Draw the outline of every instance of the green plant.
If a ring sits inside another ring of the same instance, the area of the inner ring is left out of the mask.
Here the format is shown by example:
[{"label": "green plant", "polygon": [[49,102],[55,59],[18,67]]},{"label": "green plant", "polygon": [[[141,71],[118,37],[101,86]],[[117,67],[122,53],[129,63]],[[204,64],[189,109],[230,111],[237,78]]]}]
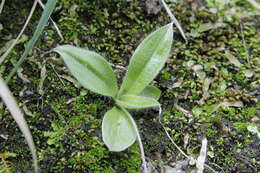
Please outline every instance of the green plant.
[{"label": "green plant", "polygon": [[[15,66],[7,77],[6,82],[8,84],[13,76],[17,71],[18,69],[27,57],[30,51],[33,47],[43,31],[45,26],[48,21],[48,20],[56,5],[57,1],[58,0],[48,0],[45,7],[40,19],[40,20],[34,33],[33,36],[26,46],[24,51],[21,57]],[[0,61],[2,61],[1,59]]]},{"label": "green plant", "polygon": [[142,153],[142,150],[140,136],[134,120],[130,114],[126,109],[141,109],[153,107],[159,107],[160,105],[156,99],[158,99],[160,95],[160,90],[152,86],[148,85],[157,75],[164,65],[169,55],[173,37],[172,23],[160,28],[144,39],[135,51],[132,57],[126,74],[120,89],[118,89],[116,77],[111,67],[105,59],[95,52],[68,45],[59,46],[53,50],[61,55],[72,74],[85,88],[102,95],[112,97],[116,104],[113,108],[106,112],[102,122],[102,132],[103,140],[109,150],[118,152],[124,150],[130,146],[138,139]]},{"label": "green plant", "polygon": [[[48,20],[56,5],[57,1],[58,0],[48,0],[45,7],[38,25],[34,33],[32,38],[26,46],[24,51],[21,57],[18,62],[12,70],[8,76],[5,82],[4,81],[0,75],[0,97],[6,105],[6,106],[9,110],[12,116],[15,120],[23,134],[27,142],[31,152],[33,160],[34,166],[34,172],[39,172],[39,170],[37,158],[36,151],[33,139],[31,133],[27,124],[25,120],[22,112],[16,102],[15,99],[12,94],[7,85],[20,66],[26,58],[30,51],[33,47],[43,31],[44,28]],[[5,58],[18,41],[21,34],[20,33],[18,37],[17,38],[12,44],[9,49],[5,52],[3,56],[0,57],[0,65],[2,61],[3,62]],[[24,27],[21,32],[22,33],[30,19],[38,1],[39,0],[35,0],[34,4],[32,8],[31,13],[28,18]],[[0,6],[0,14],[2,10],[4,5],[5,0],[4,2],[3,0]]]}]

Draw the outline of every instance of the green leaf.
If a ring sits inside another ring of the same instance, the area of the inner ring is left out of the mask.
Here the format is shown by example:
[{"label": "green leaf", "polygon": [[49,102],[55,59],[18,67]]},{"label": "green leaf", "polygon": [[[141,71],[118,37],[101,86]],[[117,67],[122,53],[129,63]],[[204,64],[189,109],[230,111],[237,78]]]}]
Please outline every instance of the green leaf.
[{"label": "green leaf", "polygon": [[159,107],[160,105],[155,99],[147,97],[140,96],[134,95],[124,95],[117,99],[116,102],[117,104],[125,108],[130,109],[141,109],[153,107]]},{"label": "green leaf", "polygon": [[18,69],[27,57],[30,51],[33,47],[43,31],[45,26],[48,21],[48,20],[56,5],[57,1],[58,0],[48,0],[48,1],[45,6],[44,10],[41,16],[40,20],[34,33],[32,38],[26,46],[24,51],[21,57],[17,63],[8,76],[6,80],[7,85],[11,79],[15,73],[16,73]]},{"label": "green leaf", "polygon": [[160,28],[154,32],[144,39],[135,51],[131,59],[130,64],[119,93],[121,95],[129,94],[134,95],[138,95],[157,75],[164,65],[169,55],[172,43],[173,37],[172,23]]},{"label": "green leaf", "polygon": [[153,99],[157,100],[159,99],[161,94],[161,90],[153,86],[150,85],[146,87],[140,94],[142,96],[153,98]]},{"label": "green leaf", "polygon": [[54,51],[58,52],[62,57],[73,75],[84,87],[94,92],[107,96],[115,97],[118,91],[117,82],[115,75],[111,67],[103,57],[98,54],[94,52],[68,45],[63,45],[65,46],[60,46],[54,49]]},{"label": "green leaf", "polygon": [[128,112],[121,109],[122,108],[114,107],[106,113],[103,119],[102,124],[102,134],[103,140],[106,145],[109,149],[111,151],[117,151],[115,152],[123,151],[134,143],[136,139],[136,132],[135,127],[132,122],[131,120],[131,116]]}]

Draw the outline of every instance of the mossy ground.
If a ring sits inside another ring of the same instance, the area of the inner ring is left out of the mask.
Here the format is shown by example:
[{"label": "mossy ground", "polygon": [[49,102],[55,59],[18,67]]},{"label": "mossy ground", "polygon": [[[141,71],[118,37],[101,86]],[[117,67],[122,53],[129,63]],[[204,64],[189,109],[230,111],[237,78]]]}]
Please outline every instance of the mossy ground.
[{"label": "mossy ground", "polygon": [[[187,34],[188,44],[183,40],[176,28],[175,31],[173,49],[167,64],[153,83],[163,91],[160,100],[162,105],[164,123],[175,142],[186,152],[194,157],[198,157],[202,138],[206,136],[208,140],[208,152],[207,163],[217,171],[230,172],[256,172],[260,169],[259,137],[246,129],[249,124],[259,125],[259,101],[259,29],[259,18],[249,4],[243,1],[237,1],[229,6],[223,6],[209,2],[193,1],[188,0],[181,3],[168,3]],[[22,74],[29,82],[16,75],[9,85],[21,106],[26,112],[26,118],[29,124],[36,144],[42,172],[140,172],[141,160],[137,143],[124,152],[116,153],[109,152],[101,140],[101,123],[104,113],[111,107],[112,103],[108,98],[99,96],[80,87],[73,79],[57,54],[48,52],[58,44],[71,44],[100,52],[110,62],[117,65],[127,66],[132,53],[140,41],[154,29],[167,23],[169,19],[163,10],[157,15],[147,14],[144,1],[135,0],[131,1],[120,0],[116,1],[106,0],[101,1],[69,0],[61,0],[52,16],[57,23],[64,36],[65,40],[60,40],[51,22],[46,28],[37,44],[22,67]],[[140,112],[133,112],[135,118],[141,131],[147,157],[158,169],[164,165],[174,165],[175,162],[184,158],[168,139],[158,121],[158,116],[155,110]],[[24,139],[8,111],[1,103],[0,110],[0,159],[7,161],[11,170],[15,172],[29,172],[32,166],[29,151]],[[16,0],[7,2],[0,17],[0,23],[4,26],[0,33],[0,47],[4,46],[8,40],[14,38],[21,28],[33,2]],[[8,74],[23,52],[25,42],[21,42],[12,52],[5,62],[0,65],[0,73],[4,78]],[[39,19],[41,12],[40,7],[35,14],[25,34],[30,38]],[[228,107],[222,106],[213,111],[214,105],[224,102],[242,102],[244,106],[234,107]],[[229,59],[225,51],[231,52],[241,63],[240,67],[235,66]],[[201,31],[197,29],[204,24],[220,23],[219,27]],[[193,113],[191,118],[175,107],[176,99],[181,107]],[[203,91],[205,77],[211,79],[208,91]],[[189,136],[187,148],[183,147],[185,137]],[[217,13],[210,12],[210,7],[217,8]],[[236,13],[230,14],[228,9],[235,8]],[[193,70],[195,66],[202,67],[200,71]],[[247,72],[253,72],[252,76],[248,77]],[[202,99],[204,92],[208,95]],[[122,73],[117,70],[120,78]]]}]

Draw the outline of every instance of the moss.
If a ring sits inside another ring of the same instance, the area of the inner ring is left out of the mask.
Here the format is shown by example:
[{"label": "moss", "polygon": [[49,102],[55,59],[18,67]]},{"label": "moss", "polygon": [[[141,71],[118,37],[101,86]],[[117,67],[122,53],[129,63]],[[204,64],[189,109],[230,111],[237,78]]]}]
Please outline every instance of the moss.
[{"label": "moss", "polygon": [[[57,23],[65,39],[61,41],[51,23],[45,30],[35,49],[31,52],[30,57],[23,65],[23,73],[31,82],[26,84],[18,77],[14,78],[9,85],[21,105],[25,105],[32,112],[32,116],[26,116],[36,142],[41,167],[44,172],[80,172],[84,171],[101,172],[140,172],[141,161],[137,143],[123,153],[110,153],[102,142],[100,128],[103,115],[112,105],[112,101],[85,90],[72,80],[68,80],[70,73],[64,68],[64,64],[55,54],[46,52],[58,44],[71,44],[97,51],[103,55],[109,62],[121,65],[126,65],[138,44],[146,35],[157,27],[170,21],[163,10],[157,15],[147,15],[144,2],[139,0],[131,1],[109,1],[61,0],[52,17]],[[256,141],[256,137],[246,130],[248,123],[256,123],[260,121],[255,118],[259,104],[256,99],[257,81],[259,77],[257,73],[258,61],[257,28],[250,23],[243,23],[244,36],[247,49],[244,46],[240,30],[239,19],[227,13],[226,7],[221,7],[216,14],[197,8],[198,4],[188,1],[181,3],[169,3],[188,37],[188,44],[184,43],[178,31],[175,32],[173,50],[171,56],[161,74],[156,78],[155,85],[163,90],[160,102],[162,103],[164,124],[174,140],[179,146],[183,146],[183,140],[185,133],[190,135],[187,154],[198,155],[202,136],[206,135],[209,142],[208,148],[213,154],[209,161],[220,165],[225,172],[250,171],[255,170],[240,159],[246,155],[251,165],[257,165],[257,149],[259,145]],[[156,152],[161,154],[163,164],[181,159],[177,151],[168,140],[157,119],[157,112],[152,111],[137,113],[135,117],[141,130],[148,158],[155,158]],[[31,167],[29,150],[19,130],[6,109],[0,106],[0,131],[9,136],[7,140],[0,138],[1,146],[0,153],[11,152],[17,155],[10,160],[17,170],[27,170]],[[31,7],[32,2],[14,1],[17,3],[7,3],[0,20],[3,27],[0,33],[0,44],[1,48],[6,42],[6,34],[12,39],[20,29]],[[20,42],[0,68],[0,74],[6,76],[21,55],[25,44]],[[191,67],[195,65],[201,65],[206,76],[212,79],[204,105],[200,101],[203,96],[203,81]],[[195,36],[188,35],[203,24],[211,22],[215,23],[223,20],[224,24],[216,29],[200,32]],[[228,107],[221,107],[213,112],[213,107],[223,100],[232,101],[242,101],[244,106],[240,108]],[[224,49],[232,52],[244,66],[239,69],[231,64],[224,55]],[[46,78],[43,84],[43,94],[38,91],[41,69],[44,64],[47,70]],[[37,10],[26,34],[30,37],[37,23],[41,10]],[[193,118],[189,118],[182,112],[174,107],[174,102],[176,98],[180,99],[178,103],[182,108],[193,111]],[[249,78],[243,74],[246,69],[254,70],[254,75]],[[235,5],[242,5],[244,10],[248,10],[248,4],[237,0]],[[183,79],[179,87],[172,87],[178,79]],[[16,17],[18,22],[12,22],[10,14]],[[247,60],[248,49],[250,57],[250,67]],[[247,19],[254,24],[254,18]],[[232,6],[241,12],[242,9]]]},{"label": "moss", "polygon": [[141,158],[139,151],[139,147],[137,143],[134,144],[134,145],[130,147],[127,153],[122,155],[120,160],[115,159],[111,162],[114,162],[115,165],[121,167],[121,171],[119,172],[123,172],[136,173],[140,172]]}]

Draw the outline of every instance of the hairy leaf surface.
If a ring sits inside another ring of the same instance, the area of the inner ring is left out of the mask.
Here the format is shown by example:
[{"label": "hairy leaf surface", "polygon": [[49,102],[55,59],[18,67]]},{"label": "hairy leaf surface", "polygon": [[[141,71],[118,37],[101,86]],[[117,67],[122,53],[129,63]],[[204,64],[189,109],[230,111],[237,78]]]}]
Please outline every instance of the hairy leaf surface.
[{"label": "hairy leaf surface", "polygon": [[123,151],[134,143],[136,139],[136,132],[135,127],[134,127],[130,118],[131,116],[127,111],[123,111],[122,109],[117,107],[113,107],[112,109],[107,112],[106,113],[103,119],[102,124],[102,137],[104,142],[111,152],[112,151],[117,151],[115,152]]},{"label": "hairy leaf surface", "polygon": [[137,95],[155,78],[164,65],[169,55],[173,38],[172,22],[167,25],[160,28],[145,38],[137,48],[134,53],[132,57],[125,77],[121,88],[119,94],[122,95],[126,94]]},{"label": "hairy leaf surface", "polygon": [[154,99],[157,100],[159,99],[161,94],[161,90],[153,86],[149,85],[139,94],[142,96],[149,97]]},{"label": "hairy leaf surface", "polygon": [[103,57],[98,54],[94,52],[68,45],[60,46],[54,50],[59,53],[62,57],[73,75],[84,87],[94,92],[107,96],[115,97],[118,90],[117,85],[117,81],[114,73],[111,67]]},{"label": "hairy leaf surface", "polygon": [[130,109],[142,109],[154,107],[159,107],[160,105],[155,99],[147,97],[140,96],[134,95],[124,95],[117,99],[116,102],[117,104],[125,108]]}]

